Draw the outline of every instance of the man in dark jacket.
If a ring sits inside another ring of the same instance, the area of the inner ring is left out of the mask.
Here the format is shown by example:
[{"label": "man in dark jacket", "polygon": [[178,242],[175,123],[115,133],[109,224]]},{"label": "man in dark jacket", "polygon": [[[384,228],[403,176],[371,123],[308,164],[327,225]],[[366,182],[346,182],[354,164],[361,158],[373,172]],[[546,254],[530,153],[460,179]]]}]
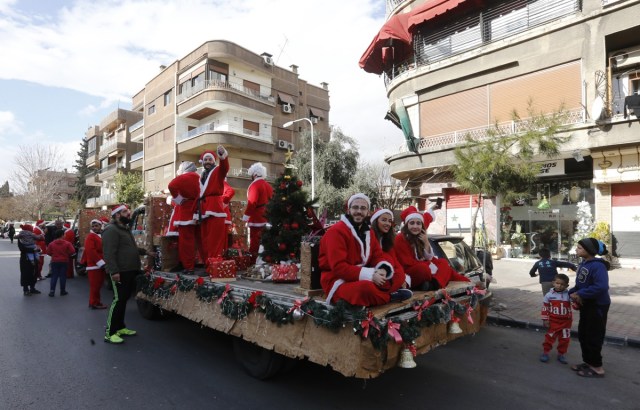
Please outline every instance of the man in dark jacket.
[{"label": "man in dark jacket", "polygon": [[103,254],[106,271],[110,278],[113,288],[114,296],[108,314],[105,338],[105,342],[119,344],[124,342],[122,336],[134,336],[137,331],[126,328],[124,321],[127,301],[136,287],[136,276],[141,273],[140,255],[156,256],[153,252],[148,252],[144,249],[138,248],[129,228],[130,218],[130,211],[126,205],[115,205],[111,213],[112,218],[110,223],[106,226],[102,235]]}]

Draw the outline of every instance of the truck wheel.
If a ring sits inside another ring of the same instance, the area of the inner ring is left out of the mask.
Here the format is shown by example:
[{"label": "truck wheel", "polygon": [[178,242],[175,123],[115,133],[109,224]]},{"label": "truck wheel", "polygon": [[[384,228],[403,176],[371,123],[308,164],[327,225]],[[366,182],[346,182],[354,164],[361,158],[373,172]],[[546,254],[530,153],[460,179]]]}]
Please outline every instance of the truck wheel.
[{"label": "truck wheel", "polygon": [[287,358],[271,350],[268,350],[239,338],[235,337],[233,341],[234,352],[237,360],[241,363],[244,368],[249,375],[260,380],[264,380],[273,377],[284,367]]},{"label": "truck wheel", "polygon": [[156,306],[150,302],[142,299],[136,299],[138,310],[141,316],[146,319],[151,320],[155,320],[160,318],[161,314],[161,310]]}]

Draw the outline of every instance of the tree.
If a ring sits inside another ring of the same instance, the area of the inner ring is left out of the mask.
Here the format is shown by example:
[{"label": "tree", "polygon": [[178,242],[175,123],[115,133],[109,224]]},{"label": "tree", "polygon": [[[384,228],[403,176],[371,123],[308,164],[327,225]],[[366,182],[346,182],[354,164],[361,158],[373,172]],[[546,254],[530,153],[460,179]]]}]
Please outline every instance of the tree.
[{"label": "tree", "polygon": [[115,182],[116,201],[122,204],[126,204],[131,207],[134,207],[142,203],[144,196],[142,176],[141,173],[135,172],[126,172],[118,171],[114,178]]},{"label": "tree", "polygon": [[10,190],[9,183],[10,182],[6,181],[5,182],[0,188],[0,198],[8,198],[13,196],[13,195]]},{"label": "tree", "polygon": [[523,120],[515,110],[512,114],[512,119],[516,127],[506,127],[497,123],[487,133],[486,137],[478,138],[467,134],[465,144],[455,149],[455,156],[457,163],[453,168],[454,177],[461,190],[476,196],[477,208],[472,219],[471,229],[472,247],[475,246],[475,233],[477,216],[483,195],[490,196],[502,195],[508,200],[524,194],[523,190],[536,180],[541,168],[533,159],[537,156],[550,158],[558,155],[560,146],[569,141],[571,137],[558,135],[566,129],[567,113],[562,106],[558,111],[546,115],[535,111],[533,104],[530,100],[527,111],[529,117]]},{"label": "tree", "polygon": [[391,177],[389,164],[383,163],[376,164],[364,163],[358,166],[358,169],[352,180],[352,183],[348,191],[352,193],[359,192],[365,193],[371,200],[372,208],[384,208],[392,210],[397,210],[403,208],[404,204],[410,202],[410,196],[408,192],[409,179],[402,181]]},{"label": "tree", "polygon": [[41,213],[60,205],[59,192],[64,180],[62,172],[56,172],[59,166],[59,159],[63,156],[59,148],[55,146],[36,144],[32,145],[20,145],[14,160],[15,165],[12,176],[13,183],[17,193],[22,195],[21,207],[31,218],[40,217]]},{"label": "tree", "polygon": [[78,178],[76,185],[75,198],[82,208],[86,203],[88,198],[99,196],[100,191],[99,187],[89,186],[86,183],[87,176],[90,171],[86,164],[88,156],[88,145],[87,140],[83,139],[80,145],[80,149],[77,153],[77,156],[74,167],[76,170]]}]

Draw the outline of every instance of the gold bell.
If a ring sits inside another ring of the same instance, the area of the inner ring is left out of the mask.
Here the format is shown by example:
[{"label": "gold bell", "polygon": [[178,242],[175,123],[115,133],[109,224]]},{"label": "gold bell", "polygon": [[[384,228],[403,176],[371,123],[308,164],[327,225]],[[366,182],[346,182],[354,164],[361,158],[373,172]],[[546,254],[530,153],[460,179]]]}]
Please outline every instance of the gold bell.
[{"label": "gold bell", "polygon": [[450,325],[449,326],[449,333],[452,334],[458,334],[463,333],[463,332],[459,325],[457,321],[451,321]]},{"label": "gold bell", "polygon": [[415,368],[417,365],[413,358],[413,355],[409,349],[405,347],[402,351],[398,365],[398,367],[403,368]]}]

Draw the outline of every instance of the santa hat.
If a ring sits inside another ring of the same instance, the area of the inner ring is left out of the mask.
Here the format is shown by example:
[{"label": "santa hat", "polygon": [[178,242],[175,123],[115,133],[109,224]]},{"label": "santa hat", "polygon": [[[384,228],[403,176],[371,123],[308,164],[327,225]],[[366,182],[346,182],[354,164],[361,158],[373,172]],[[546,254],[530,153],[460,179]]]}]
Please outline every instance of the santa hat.
[{"label": "santa hat", "polygon": [[413,206],[409,206],[409,207],[402,211],[401,215],[400,215],[402,220],[404,224],[406,224],[411,220],[417,219],[418,220],[423,221],[423,215],[419,213],[419,211]]},{"label": "santa hat", "polygon": [[128,207],[124,204],[118,204],[120,205],[116,205],[112,208],[111,215],[112,217],[116,215],[116,214],[120,212],[128,209]]},{"label": "santa hat", "polygon": [[71,224],[69,222],[65,222],[63,225],[64,228],[69,229],[71,228]]},{"label": "santa hat", "polygon": [[372,225],[376,219],[382,215],[386,213],[388,213],[391,217],[392,222],[393,220],[393,212],[388,209],[379,209],[374,212],[370,219]]},{"label": "santa hat", "polygon": [[29,224],[21,224],[20,227],[23,230],[33,232],[33,226]]},{"label": "santa hat", "polygon": [[90,221],[90,225],[99,224],[101,224],[102,226],[103,222],[99,219],[93,219]]},{"label": "santa hat", "polygon": [[354,200],[359,199],[364,199],[367,203],[367,204],[370,208],[370,200],[368,196],[362,193],[356,193],[350,197],[347,203],[348,208],[350,208]]},{"label": "santa hat", "polygon": [[435,219],[435,214],[432,209],[428,209],[423,215],[423,222],[425,230],[426,230]]},{"label": "santa hat", "polygon": [[249,176],[253,177],[254,175],[258,177],[265,177],[266,175],[266,167],[262,164],[259,162],[252,164],[251,166],[248,170],[248,172]]},{"label": "santa hat", "polygon": [[108,224],[109,223],[109,219],[106,217],[102,217],[101,216],[100,221],[104,226],[104,224]]},{"label": "santa hat", "polygon": [[215,161],[217,157],[216,153],[215,152],[210,150],[205,150],[201,155],[199,161],[200,163],[204,163],[204,159],[208,157],[212,158]]},{"label": "santa hat", "polygon": [[177,175],[181,175],[188,172],[196,172],[197,169],[194,163],[190,161],[182,161],[180,165],[177,172]]},{"label": "santa hat", "polygon": [[35,222],[35,226],[39,226],[43,224],[44,222],[44,220],[40,219]]}]

